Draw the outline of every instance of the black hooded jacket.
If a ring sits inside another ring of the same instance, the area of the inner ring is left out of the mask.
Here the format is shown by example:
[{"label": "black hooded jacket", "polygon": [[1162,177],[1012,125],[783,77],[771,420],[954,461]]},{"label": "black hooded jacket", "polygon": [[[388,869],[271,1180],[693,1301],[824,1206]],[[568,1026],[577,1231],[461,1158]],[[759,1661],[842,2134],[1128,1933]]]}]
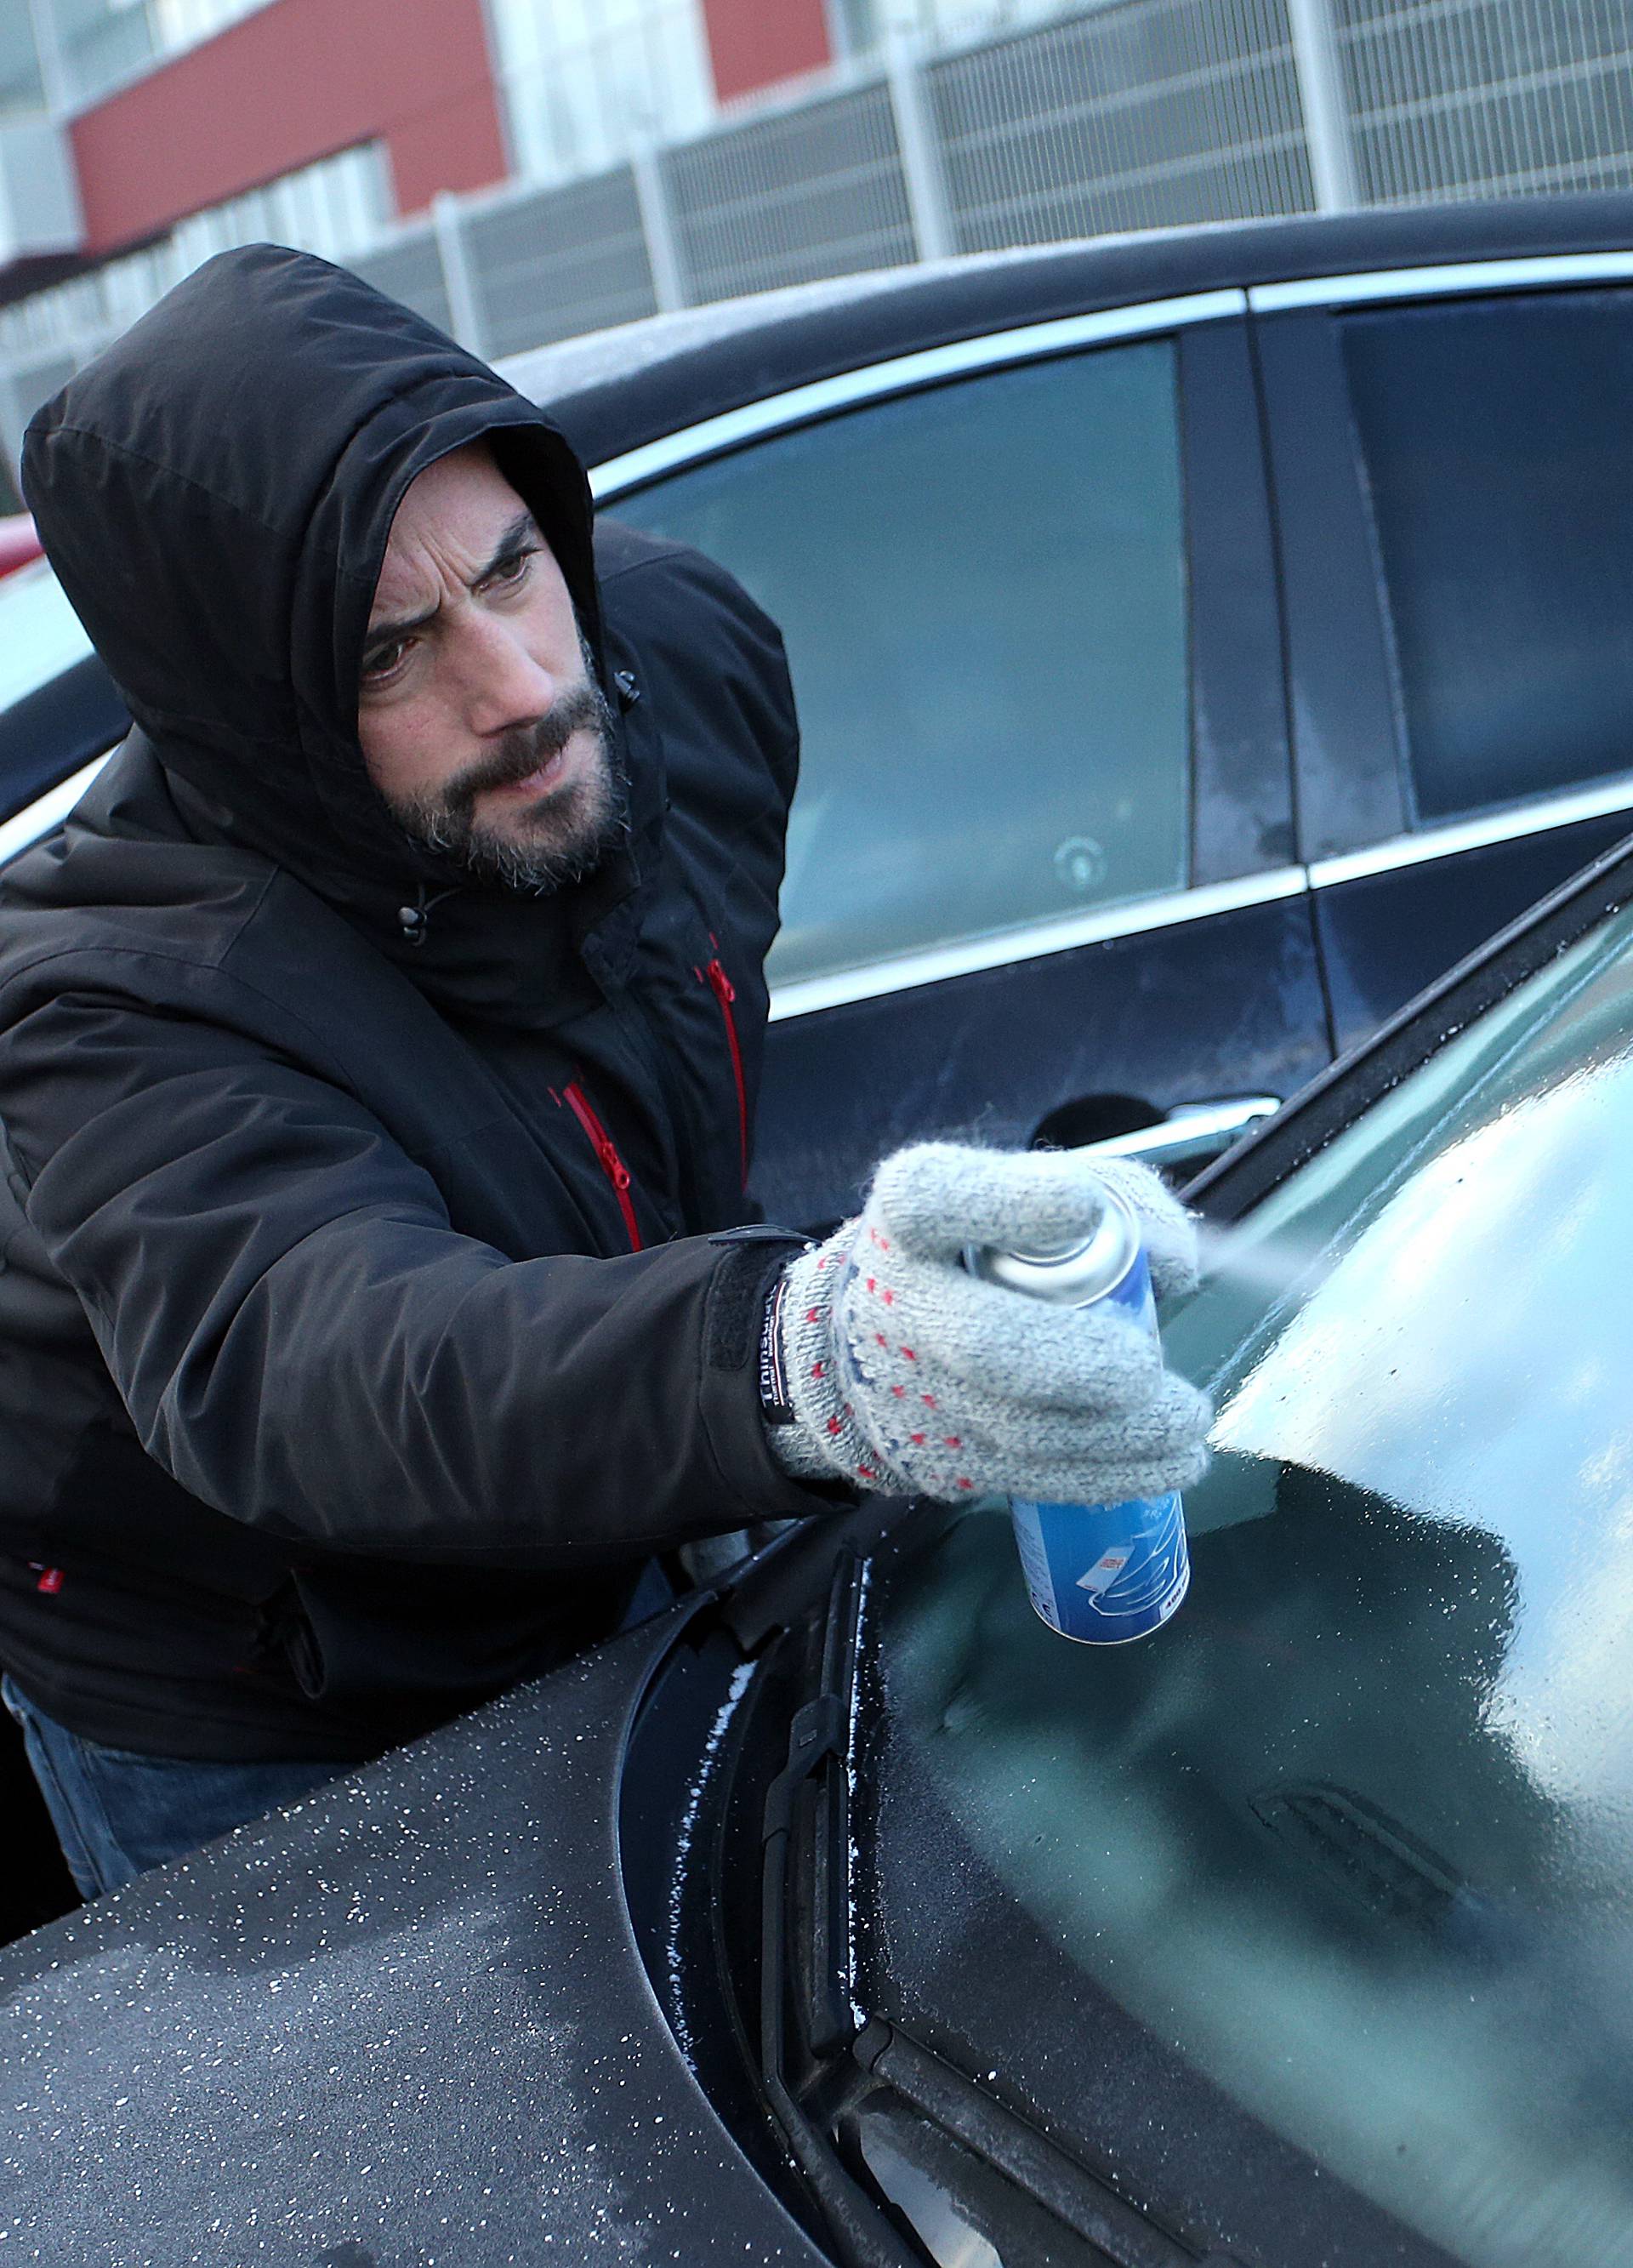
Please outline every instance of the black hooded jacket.
[{"label": "black hooded jacket", "polygon": [[[784,830],[798,758],[791,697],[776,631],[728,576],[691,551],[592,521],[586,482],[563,440],[530,403],[419,319],[322,261],[264,246],[221,256],[182,284],[39,414],[26,438],[24,483],[51,561],[137,723],[69,822],[11,865],[0,886],[0,1658],[39,1705],[87,1737],[143,1752],[208,1757],[364,1756],[560,1659],[615,1620],[642,1557],[693,1535],[819,1507],[769,1457],[752,1357],[764,1291],[788,1245],[710,1237],[741,1220]],[[587,881],[542,898],[475,885],[401,836],[364,771],[355,729],[357,664],[394,511],[418,471],[482,435],[561,563],[617,720],[628,836]]]}]

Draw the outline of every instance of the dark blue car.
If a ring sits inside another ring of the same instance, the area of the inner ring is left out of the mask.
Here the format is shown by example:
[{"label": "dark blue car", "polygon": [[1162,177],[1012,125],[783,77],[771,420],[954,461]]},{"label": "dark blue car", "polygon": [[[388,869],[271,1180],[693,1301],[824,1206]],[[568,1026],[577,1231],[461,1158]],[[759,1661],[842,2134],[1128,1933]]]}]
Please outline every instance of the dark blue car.
[{"label": "dark blue car", "polygon": [[1604,860],[1279,1113],[1194,1189],[1211,1224],[1203,1286],[1162,1316],[1170,1355],[1216,1395],[1215,1464],[1188,1499],[1194,1581],[1172,1624],[1132,1646],[1074,1646],[1032,1613],[1004,1506],[884,1504],[800,1525],[747,1565],[551,1675],[0,1954],[0,2256],[40,2268],[475,2268],[607,2261],[755,2268],[1627,2268],[1633,2260],[1633,1433],[1627,1385],[1633,1308],[1633,852]]},{"label": "dark blue car", "polygon": [[[754,1185],[770,1214],[805,1225],[839,1216],[885,1150],[928,1132],[1119,1145],[1192,1165],[1292,1091],[1460,955],[1626,829],[1633,806],[1633,196],[1607,195],[1211,229],[953,261],[674,314],[516,358],[507,374],[561,416],[608,512],[696,544],[730,565],[786,630],[807,751],[791,834]],[[42,627],[49,576],[26,569],[0,591],[0,817],[83,765],[118,729],[117,703],[67,624]],[[0,835],[0,856],[36,825],[25,813]]]},{"label": "dark blue car", "polygon": [[[1216,1465],[1192,1498],[1193,1593],[1159,1638],[1102,1653],[1059,1641],[1029,1613],[1002,1506],[874,1506],[805,1528],[576,1664],[15,1945],[0,1958],[0,2254],[44,2268],[487,2268],[555,2259],[918,2268],[1623,2268],[1633,2260],[1633,1835],[1627,1700],[1632,1651],[1633,858],[1609,858],[1343,1061],[1333,1056],[1628,821],[1633,200],[1214,232],[979,261],[666,320],[519,364],[577,435],[610,509],[695,540],[732,564],[787,626],[810,747],[791,843],[759,1181],[769,1209],[804,1220],[839,1211],[872,1158],[906,1135],[956,1129],[1203,1153],[1258,1099],[1303,1093],[1196,1185],[1218,1229],[1203,1290],[1163,1319],[1172,1356],[1217,1397]],[[116,704],[41,570],[0,589],[0,856],[40,831],[119,729]],[[52,1854],[15,1749],[0,1751],[0,1899],[9,1935],[53,1911]]]}]

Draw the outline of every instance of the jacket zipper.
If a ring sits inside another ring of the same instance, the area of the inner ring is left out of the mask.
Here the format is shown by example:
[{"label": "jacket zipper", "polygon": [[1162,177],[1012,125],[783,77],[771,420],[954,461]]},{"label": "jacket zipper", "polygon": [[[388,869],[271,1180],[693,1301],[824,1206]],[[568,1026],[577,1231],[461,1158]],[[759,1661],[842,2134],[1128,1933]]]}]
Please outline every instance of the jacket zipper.
[{"label": "jacket zipper", "polygon": [[564,1086],[563,1096],[592,1144],[600,1164],[618,1200],[632,1253],[643,1250],[642,1240],[630,1194],[631,1176],[612,1139],[588,1100],[584,1089],[576,1080]]},{"label": "jacket zipper", "polygon": [[736,992],[718,956],[717,938],[710,932],[710,941],[717,950],[701,974],[714,992],[722,1012],[736,1090],[739,1116],[740,1186],[747,1187],[748,1169],[748,1132],[746,1087],[739,1040],[732,1011]]}]

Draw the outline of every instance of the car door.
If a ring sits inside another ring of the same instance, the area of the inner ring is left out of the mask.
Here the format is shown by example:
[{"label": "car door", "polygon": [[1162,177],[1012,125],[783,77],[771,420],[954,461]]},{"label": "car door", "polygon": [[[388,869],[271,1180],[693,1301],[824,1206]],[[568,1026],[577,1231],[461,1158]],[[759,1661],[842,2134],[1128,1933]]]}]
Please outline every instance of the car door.
[{"label": "car door", "polygon": [[1293,863],[1290,770],[1265,486],[1240,292],[1082,315],[901,357],[752,406],[600,468],[597,494],[622,519],[701,548],[730,567],[784,630],[802,717],[805,757],[791,828],[754,1187],[773,1215],[813,1223],[845,1211],[879,1155],[916,1137],[1078,1142],[1124,1134],[1181,1108],[1286,1094],[1330,1057],[1302,871]]},{"label": "car door", "polygon": [[1339,1044],[1355,1042],[1445,968],[1633,826],[1633,258],[1620,254],[1529,259],[1262,286],[1252,293],[1270,440],[1276,522],[1284,580],[1303,855],[1309,863],[1318,935]]}]

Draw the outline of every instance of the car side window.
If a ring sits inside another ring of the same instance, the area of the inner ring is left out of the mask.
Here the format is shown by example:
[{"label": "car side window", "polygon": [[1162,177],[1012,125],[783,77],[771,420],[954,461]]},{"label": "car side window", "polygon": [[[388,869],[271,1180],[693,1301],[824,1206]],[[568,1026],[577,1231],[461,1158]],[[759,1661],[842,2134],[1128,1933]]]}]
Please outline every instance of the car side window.
[{"label": "car side window", "polygon": [[1186,585],[1174,347],[1159,339],[987,374],[849,412],[669,477],[613,506],[620,519],[695,546],[729,568],[783,629],[800,711],[805,750],[782,902],[783,929],[769,966],[774,983],[828,974],[1173,889],[1187,880],[1189,716]]},{"label": "car side window", "polygon": [[1357,436],[1391,626],[1411,790],[1418,821],[1432,821],[1607,777],[1633,765],[1633,291],[1605,291],[1500,296],[1355,313],[1342,319],[1341,333]]},{"label": "car side window", "polygon": [[0,582],[0,715],[92,652],[91,643],[50,568],[41,560],[18,568]]}]

